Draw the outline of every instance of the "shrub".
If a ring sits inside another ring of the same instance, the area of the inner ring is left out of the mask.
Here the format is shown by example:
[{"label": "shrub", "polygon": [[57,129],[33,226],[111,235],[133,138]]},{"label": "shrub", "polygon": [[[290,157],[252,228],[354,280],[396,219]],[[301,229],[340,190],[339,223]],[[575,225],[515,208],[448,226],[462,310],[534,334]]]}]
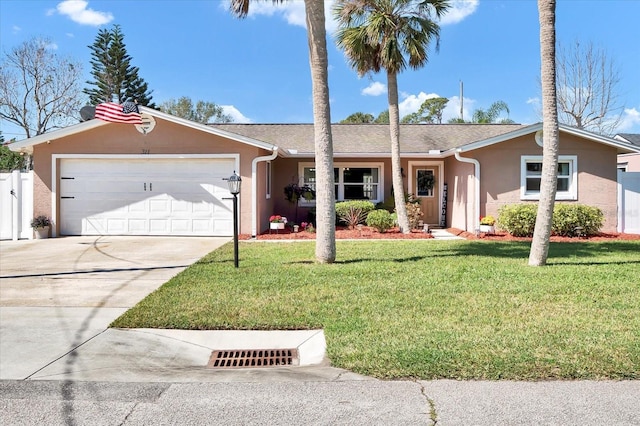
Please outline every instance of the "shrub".
[{"label": "shrub", "polygon": [[351,229],[355,228],[358,224],[364,223],[367,216],[375,207],[373,203],[369,201],[359,200],[350,201],[338,202],[335,206],[337,215],[339,220],[347,225]]},{"label": "shrub", "polygon": [[384,209],[377,209],[369,212],[366,218],[366,222],[367,226],[373,227],[380,232],[383,233],[394,226],[394,220],[392,214],[388,210]]},{"label": "shrub", "polygon": [[485,225],[492,226],[494,225],[496,221],[494,217],[492,215],[489,215],[482,217],[480,221],[480,225]]},{"label": "shrub", "polygon": [[499,228],[506,231],[513,236],[522,237],[532,236],[534,231],[537,211],[537,204],[529,203],[524,204],[519,204],[505,205],[499,209],[497,222]]},{"label": "shrub", "polygon": [[43,215],[39,215],[39,216],[34,217],[31,222],[31,227],[35,229],[44,227],[51,226],[51,221],[48,217]]},{"label": "shrub", "polygon": [[603,213],[599,208],[578,204],[570,204],[563,203],[555,205],[553,216],[552,232],[557,235],[570,237],[583,235],[588,236],[597,234],[602,226],[603,222]]}]

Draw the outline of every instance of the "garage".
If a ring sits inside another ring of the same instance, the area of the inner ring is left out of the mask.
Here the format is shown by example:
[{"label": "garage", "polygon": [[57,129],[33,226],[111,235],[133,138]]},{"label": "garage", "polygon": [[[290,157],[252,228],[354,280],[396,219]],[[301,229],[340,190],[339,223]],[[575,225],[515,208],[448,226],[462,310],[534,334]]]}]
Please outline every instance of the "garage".
[{"label": "garage", "polygon": [[233,236],[232,202],[225,179],[236,171],[236,156],[155,156],[151,155],[133,156],[122,155],[106,157],[59,158],[58,194],[60,235],[155,235],[178,236]]}]

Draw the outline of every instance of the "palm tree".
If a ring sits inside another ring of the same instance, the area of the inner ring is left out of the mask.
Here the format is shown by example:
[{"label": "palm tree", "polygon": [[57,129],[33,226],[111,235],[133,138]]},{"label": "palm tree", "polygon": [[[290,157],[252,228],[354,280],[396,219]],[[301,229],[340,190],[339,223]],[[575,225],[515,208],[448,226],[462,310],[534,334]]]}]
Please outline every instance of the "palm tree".
[{"label": "palm tree", "polygon": [[539,205],[529,259],[529,266],[542,266],[546,264],[548,253],[557,185],[558,150],[559,146],[559,130],[556,85],[556,55],[555,16],[556,0],[538,0],[538,4],[540,28],[541,78],[543,114],[543,158]]},{"label": "palm tree", "polygon": [[[314,125],[316,180],[316,260],[321,263],[334,263],[336,256],[335,229],[335,215],[333,149],[331,128],[328,80],[328,61],[326,41],[324,2],[315,0],[305,0],[305,7],[312,85]],[[244,17],[248,14],[250,0],[231,0],[231,9],[238,17]]]},{"label": "palm tree", "polygon": [[387,75],[393,192],[399,227],[403,233],[411,232],[405,202],[400,153],[400,125],[398,98],[397,74],[403,71],[407,66],[417,70],[428,62],[428,51],[430,42],[435,38],[438,48],[439,36],[439,25],[434,22],[433,17],[440,19],[449,7],[448,0],[338,0],[333,9],[340,25],[336,36],[338,46],[344,50],[350,64],[361,76],[371,72],[379,72],[384,69]]},{"label": "palm tree", "polygon": [[[480,108],[475,110],[472,117],[472,123],[487,124],[491,123],[495,123],[499,116],[501,112],[505,112],[509,115],[509,108],[506,102],[500,100],[491,104],[489,108],[485,111],[486,110]],[[506,118],[499,121],[499,123],[504,124],[514,124],[513,120]]]}]

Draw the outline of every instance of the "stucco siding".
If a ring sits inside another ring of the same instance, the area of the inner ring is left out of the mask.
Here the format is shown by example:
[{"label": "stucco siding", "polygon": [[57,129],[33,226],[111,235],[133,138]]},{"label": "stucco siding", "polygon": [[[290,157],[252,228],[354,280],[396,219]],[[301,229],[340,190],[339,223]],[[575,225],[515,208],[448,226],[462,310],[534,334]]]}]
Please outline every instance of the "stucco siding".
[{"label": "stucco siding", "polygon": [[[616,169],[616,148],[578,138],[561,132],[559,155],[577,156],[577,200],[561,200],[557,202],[578,203],[601,208],[605,217],[603,232],[614,232],[617,226]],[[542,148],[537,145],[532,134],[497,145],[484,148],[467,154],[480,161],[482,178],[481,193],[482,215],[490,214],[497,217],[500,207],[509,204],[529,202],[521,199],[521,156],[542,156]]]},{"label": "stucco siding", "polygon": [[[121,154],[140,155],[223,154],[239,154],[239,170],[235,171],[242,177],[242,186],[239,198],[240,220],[240,232],[250,234],[251,230],[252,211],[251,206],[252,177],[251,172],[253,157],[269,154],[265,150],[162,120],[156,118],[156,125],[152,132],[145,134],[138,132],[134,126],[125,124],[111,124],[34,146],[34,208],[35,212],[52,216],[52,155],[75,154],[97,155],[101,154],[116,155]],[[57,164],[58,170],[60,165],[58,160]],[[55,217],[60,217],[57,211]]]}]

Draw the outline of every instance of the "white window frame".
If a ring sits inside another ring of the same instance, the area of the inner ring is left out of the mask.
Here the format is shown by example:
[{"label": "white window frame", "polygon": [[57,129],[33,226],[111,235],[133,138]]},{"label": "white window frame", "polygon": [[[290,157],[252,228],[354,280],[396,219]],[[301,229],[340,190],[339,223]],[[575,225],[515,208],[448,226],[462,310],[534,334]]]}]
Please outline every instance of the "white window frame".
[{"label": "white window frame", "polygon": [[[557,191],[556,196],[556,200],[577,200],[578,174],[578,165],[577,156],[573,155],[561,155],[557,158],[559,163],[569,163],[569,175],[568,173],[569,185],[567,191]],[[521,200],[539,200],[540,196],[540,191],[526,191],[527,169],[527,163],[542,163],[542,156],[521,156]]]},{"label": "white window frame", "polygon": [[[343,179],[344,173],[344,169],[349,167],[356,168],[378,168],[378,195],[377,193],[378,199],[372,200],[368,200],[375,204],[383,201],[384,197],[384,163],[380,162],[369,162],[365,163],[349,162],[342,163],[336,162],[334,165],[334,169],[338,168],[338,179],[335,183],[338,187],[338,192],[336,195],[336,202],[344,201],[344,184]],[[304,168],[315,168],[316,164],[312,162],[300,162],[298,166],[299,185],[304,185]],[[315,200],[308,201],[301,198],[300,203],[302,205],[315,205]]]}]

